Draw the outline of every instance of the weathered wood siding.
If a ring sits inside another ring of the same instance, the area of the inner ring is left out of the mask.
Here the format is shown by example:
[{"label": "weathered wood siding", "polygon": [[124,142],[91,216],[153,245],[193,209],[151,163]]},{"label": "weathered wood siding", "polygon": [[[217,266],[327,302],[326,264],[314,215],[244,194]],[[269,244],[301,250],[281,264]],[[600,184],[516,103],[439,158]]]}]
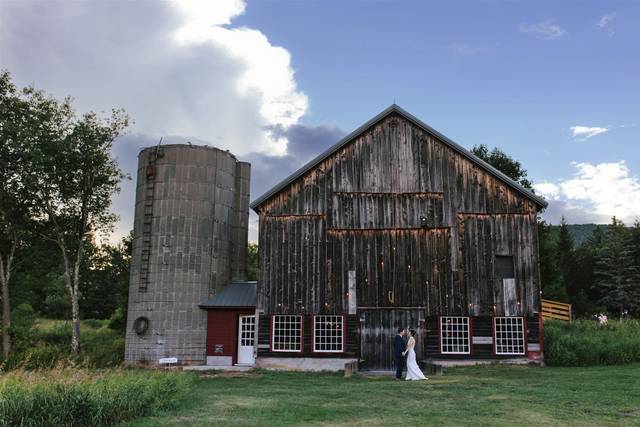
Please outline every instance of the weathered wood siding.
[{"label": "weathered wood siding", "polygon": [[492,262],[495,255],[513,255],[515,264],[517,292],[521,315],[528,315],[539,309],[539,284],[535,203],[409,121],[394,114],[383,119],[296,181],[260,205],[258,306],[266,313],[347,313],[348,270],[356,270],[358,307],[424,307],[426,317],[444,314],[503,315],[502,287],[498,285]]}]

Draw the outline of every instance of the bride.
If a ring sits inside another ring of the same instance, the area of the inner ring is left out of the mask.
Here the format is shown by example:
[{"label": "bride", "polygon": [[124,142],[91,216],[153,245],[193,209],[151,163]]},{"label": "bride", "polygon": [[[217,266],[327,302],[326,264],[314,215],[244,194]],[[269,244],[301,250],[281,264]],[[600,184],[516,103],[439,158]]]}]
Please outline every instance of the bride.
[{"label": "bride", "polygon": [[410,337],[407,343],[407,350],[403,354],[407,354],[407,369],[406,380],[424,380],[429,379],[424,376],[422,372],[418,366],[416,360],[416,355],[414,349],[416,343],[415,338],[416,333],[415,329],[410,329]]}]

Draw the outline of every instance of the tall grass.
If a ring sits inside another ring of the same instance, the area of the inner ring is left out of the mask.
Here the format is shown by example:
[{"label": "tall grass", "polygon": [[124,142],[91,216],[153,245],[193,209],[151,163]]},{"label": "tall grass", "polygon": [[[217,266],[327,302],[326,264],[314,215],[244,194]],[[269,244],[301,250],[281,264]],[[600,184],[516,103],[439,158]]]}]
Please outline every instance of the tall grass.
[{"label": "tall grass", "polygon": [[543,328],[545,362],[550,365],[566,366],[613,365],[640,362],[640,320],[627,320],[622,322],[612,321],[607,326],[598,326],[595,321],[585,320],[578,320],[571,323],[556,321],[545,321]]},{"label": "tall grass", "polygon": [[105,426],[172,408],[181,399],[192,384],[193,376],[185,373],[173,372],[122,370],[95,372],[68,368],[46,372],[31,372],[19,370],[6,374],[0,379],[0,425],[41,426]]},{"label": "tall grass", "polygon": [[121,333],[110,328],[108,321],[94,320],[89,319],[81,321],[81,352],[77,355],[70,354],[71,326],[69,322],[51,322],[42,323],[30,329],[29,334],[22,337],[22,343],[15,348],[9,359],[2,364],[2,370],[10,370],[20,368],[29,370],[42,369],[49,369],[63,364],[95,368],[103,368],[116,367],[122,364],[124,355],[124,338]]}]

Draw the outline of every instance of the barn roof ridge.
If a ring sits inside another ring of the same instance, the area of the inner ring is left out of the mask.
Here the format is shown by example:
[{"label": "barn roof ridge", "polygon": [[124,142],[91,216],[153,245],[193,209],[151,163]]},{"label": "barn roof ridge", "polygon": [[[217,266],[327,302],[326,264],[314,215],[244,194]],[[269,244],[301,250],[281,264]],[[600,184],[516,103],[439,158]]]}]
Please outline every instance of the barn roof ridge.
[{"label": "barn roof ridge", "polygon": [[284,189],[330,156],[349,143],[375,124],[391,114],[396,113],[423,130],[439,139],[443,143],[499,179],[541,207],[546,207],[548,204],[545,199],[533,193],[497,169],[473,154],[468,150],[394,103],[334,144],[253,201],[249,206],[254,210],[266,201]]}]

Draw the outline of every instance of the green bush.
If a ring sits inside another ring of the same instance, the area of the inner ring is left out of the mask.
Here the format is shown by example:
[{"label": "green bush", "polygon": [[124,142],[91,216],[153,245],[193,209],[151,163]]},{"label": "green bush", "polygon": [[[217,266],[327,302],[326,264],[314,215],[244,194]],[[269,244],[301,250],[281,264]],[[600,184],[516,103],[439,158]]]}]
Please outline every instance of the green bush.
[{"label": "green bush", "polygon": [[10,331],[13,343],[12,348],[13,350],[18,352],[23,351],[31,347],[35,338],[34,327],[36,319],[33,308],[28,304],[20,304],[12,310],[12,315]]},{"label": "green bush", "polygon": [[27,351],[22,362],[21,366],[28,370],[45,369],[51,369],[67,360],[69,355],[68,349],[44,343],[38,343],[38,345]]},{"label": "green bush", "polygon": [[108,321],[97,319],[88,319],[81,321],[81,324],[89,328],[98,329],[108,323]]},{"label": "green bush", "polygon": [[565,366],[613,365],[640,362],[640,320],[629,320],[621,322],[611,321],[607,326],[598,326],[595,321],[585,320],[578,320],[571,323],[556,321],[545,321],[543,329],[545,362],[550,365]]},{"label": "green bush", "polygon": [[81,335],[81,362],[83,366],[94,368],[101,368],[114,367],[120,365],[124,359],[124,350],[125,340],[119,333],[105,326],[96,330],[85,330]]},{"label": "green bush", "polygon": [[109,328],[119,332],[124,337],[126,330],[126,323],[127,319],[126,317],[126,313],[124,309],[119,306],[114,312],[109,320]]},{"label": "green bush", "polygon": [[193,376],[178,372],[129,371],[91,372],[80,370],[67,369],[38,374],[19,371],[6,375],[0,382],[0,425],[43,426],[101,426],[112,425],[118,422],[150,414],[173,407],[190,387]]},{"label": "green bush", "polygon": [[[72,333],[70,323],[60,323],[44,328],[39,328],[37,331],[37,339],[38,341],[53,345],[65,346],[69,347]],[[82,333],[81,338],[82,340]]]}]

